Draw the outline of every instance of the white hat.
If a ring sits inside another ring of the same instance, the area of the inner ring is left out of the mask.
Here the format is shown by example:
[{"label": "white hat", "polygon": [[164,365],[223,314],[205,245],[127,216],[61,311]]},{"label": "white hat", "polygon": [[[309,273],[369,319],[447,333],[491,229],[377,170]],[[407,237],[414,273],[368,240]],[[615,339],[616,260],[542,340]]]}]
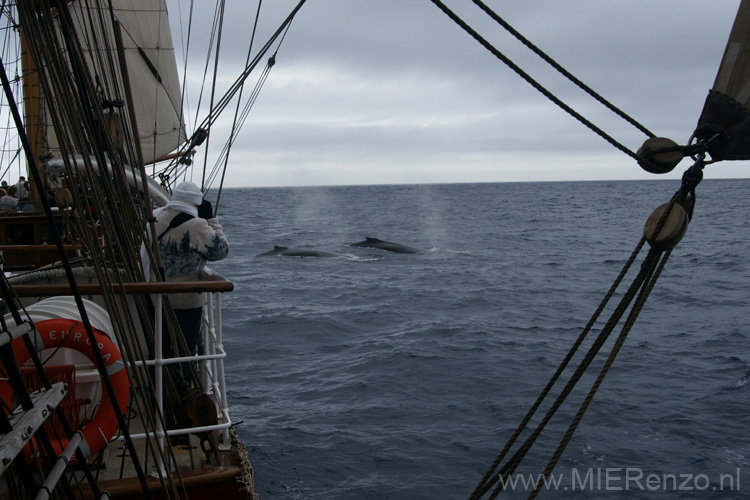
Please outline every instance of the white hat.
[{"label": "white hat", "polygon": [[192,182],[187,181],[180,184],[175,187],[172,194],[172,201],[180,201],[190,203],[196,206],[196,207],[202,204],[203,198],[203,194],[198,186]]}]

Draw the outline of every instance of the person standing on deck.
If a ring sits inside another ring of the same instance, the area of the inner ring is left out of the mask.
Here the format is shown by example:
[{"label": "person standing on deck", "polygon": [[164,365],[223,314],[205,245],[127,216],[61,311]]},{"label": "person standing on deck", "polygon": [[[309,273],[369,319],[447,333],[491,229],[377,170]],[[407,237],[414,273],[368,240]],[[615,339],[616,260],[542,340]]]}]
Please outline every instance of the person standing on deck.
[{"label": "person standing on deck", "polygon": [[[217,219],[213,216],[211,204],[207,200],[203,201],[203,194],[196,184],[189,182],[184,182],[175,187],[170,202],[154,212],[156,233],[159,241],[159,249],[163,265],[165,279],[169,282],[198,281],[208,261],[218,261],[223,259],[229,254],[229,244]],[[186,341],[190,354],[195,356],[200,335],[202,319],[203,293],[174,293],[168,295]],[[168,331],[164,330],[165,357],[175,356],[176,350],[170,345]],[[190,384],[190,371],[185,363],[182,367],[183,379]]]},{"label": "person standing on deck", "polygon": [[16,190],[16,197],[20,202],[29,201],[29,187],[27,182],[24,176],[20,176],[19,181],[15,184]]}]

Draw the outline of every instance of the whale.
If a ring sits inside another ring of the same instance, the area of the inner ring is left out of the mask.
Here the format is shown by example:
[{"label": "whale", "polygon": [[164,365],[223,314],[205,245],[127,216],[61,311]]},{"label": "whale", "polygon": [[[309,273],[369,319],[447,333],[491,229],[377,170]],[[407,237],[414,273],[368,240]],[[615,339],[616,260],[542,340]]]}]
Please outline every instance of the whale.
[{"label": "whale", "polygon": [[402,254],[414,254],[427,252],[425,250],[420,248],[407,245],[400,243],[393,242],[377,239],[379,238],[368,237],[363,241],[351,244],[351,246],[374,248]]},{"label": "whale", "polygon": [[313,249],[303,248],[292,248],[281,246],[277,246],[275,245],[273,250],[258,255],[261,256],[275,256],[277,255],[295,257],[339,257],[342,255],[331,252]]}]

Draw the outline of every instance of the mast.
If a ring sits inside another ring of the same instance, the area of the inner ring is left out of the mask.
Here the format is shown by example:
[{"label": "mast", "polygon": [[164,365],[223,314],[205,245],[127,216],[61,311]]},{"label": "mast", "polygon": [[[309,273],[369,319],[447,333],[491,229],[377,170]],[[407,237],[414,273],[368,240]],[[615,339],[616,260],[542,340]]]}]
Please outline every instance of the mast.
[{"label": "mast", "polygon": [[[21,49],[24,113],[24,120],[27,136],[34,161],[38,160],[43,151],[43,128],[40,115],[41,111],[40,86],[35,64],[28,48],[25,30],[19,26]],[[40,194],[35,183],[29,181],[29,197],[31,201],[40,201]],[[26,178],[30,179],[27,168]],[[11,179],[8,183],[12,183],[15,179]]]}]

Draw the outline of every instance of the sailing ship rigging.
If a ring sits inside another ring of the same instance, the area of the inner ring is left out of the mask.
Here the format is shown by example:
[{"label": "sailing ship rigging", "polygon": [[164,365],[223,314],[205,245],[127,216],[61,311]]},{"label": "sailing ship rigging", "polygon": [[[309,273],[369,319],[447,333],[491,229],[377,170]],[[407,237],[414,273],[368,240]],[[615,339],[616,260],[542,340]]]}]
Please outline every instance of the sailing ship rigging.
[{"label": "sailing ship rigging", "polygon": [[[262,46],[255,51],[253,34],[244,67],[221,98],[210,92],[208,112],[187,131],[180,81],[165,1],[66,2],[43,0],[2,5],[7,34],[17,31],[23,43],[2,52],[3,66],[15,61],[16,71],[2,71],[4,95],[23,142],[3,168],[28,162],[32,191],[29,212],[38,211],[51,252],[21,264],[34,271],[0,279],[4,307],[2,355],[5,382],[0,391],[4,403],[3,426],[3,492],[10,498],[43,497],[55,489],[70,498],[100,497],[105,489],[123,497],[203,498],[221,491],[229,498],[256,497],[247,452],[233,431],[223,376],[224,353],[221,340],[221,295],[234,289],[230,281],[209,271],[202,281],[176,284],[151,280],[140,264],[140,249],[158,266],[153,209],[170,201],[170,189],[202,162],[201,185],[204,194],[211,186],[221,190],[232,144],[275,63],[280,43],[306,0],[301,0]],[[671,172],[685,156],[694,160],[674,198],[655,211],[644,234],[615,284],[619,285],[642,248],[651,247],[638,274],[539,425],[511,455],[513,448],[594,327],[617,286],[608,294],[546,388],[470,497],[497,496],[554,414],[565,401],[621,320],[627,318],[606,362],[545,469],[544,478],[551,473],[633,325],[672,250],[686,232],[704,167],[717,161],[749,159],[747,70],[744,65],[750,5],[742,2],[721,68],[693,135],[686,146],[660,138],[600,96],[532,45],[532,50],[599,101],[648,137],[638,152],[623,145],[543,87],[440,1],[430,1],[480,44],[556,104],[651,173]],[[203,352],[191,358],[177,330],[174,312],[165,294],[188,291],[204,294]],[[219,115],[234,111],[229,135],[210,168],[208,149]],[[188,361],[192,378],[189,387],[170,376],[168,365]],[[163,334],[180,347],[181,356],[165,359],[159,351]],[[525,44],[529,43],[480,0],[473,3]],[[9,257],[25,235],[16,227],[5,255]],[[2,221],[5,237],[22,214],[6,214]],[[252,73],[261,72],[250,92],[244,86]],[[23,93],[24,120],[14,102]],[[98,380],[88,385],[74,381],[86,375]],[[214,27],[220,35],[222,2]],[[57,201],[54,212],[46,199],[47,192]],[[62,473],[71,463],[77,467],[76,474]],[[194,160],[199,149],[205,150],[204,162]],[[162,313],[171,327],[162,332]],[[543,488],[542,477],[531,498]],[[54,413],[56,425],[44,423]],[[213,57],[218,61],[218,37]]]},{"label": "sailing ship rigging", "polygon": [[[150,222],[154,242],[152,208],[169,202],[170,187],[185,177],[196,149],[204,141],[212,124],[275,42],[293,14],[249,63],[228,95],[221,99],[200,128],[188,139],[184,124],[180,89],[165,1],[142,2],[124,1],[95,3],[25,2],[4,6],[4,19],[20,33],[21,77],[25,108],[23,121],[12,90],[19,90],[3,72],[3,85],[10,115],[15,120],[34,191],[23,211],[2,215],[6,235],[14,239],[4,246],[5,270],[31,268],[33,272],[4,276],[3,367],[6,382],[2,382],[4,439],[3,492],[14,499],[46,495],[59,490],[69,497],[100,497],[103,489],[119,497],[199,498],[219,493],[230,498],[253,498],[252,472],[246,452],[233,431],[224,381],[220,294],[234,288],[228,280],[207,269],[200,281],[170,284],[145,275],[138,252],[143,249],[150,261],[159,264],[159,255],[147,237]],[[196,358],[188,353],[166,293],[190,291],[203,297],[202,350]],[[37,240],[21,246],[27,236],[38,238],[41,229],[34,227],[25,234],[26,214],[41,211],[46,227],[47,256],[13,264],[11,250],[41,246]],[[181,362],[190,365],[189,383],[171,376],[170,366]],[[166,359],[160,349],[164,335],[179,347],[177,356]],[[215,173],[204,176],[202,189],[205,193],[214,181]],[[65,464],[75,465],[82,473],[70,476]],[[157,171],[156,164],[167,159],[173,162]],[[45,192],[57,201],[53,212]],[[55,425],[44,422],[54,415]]]}]

